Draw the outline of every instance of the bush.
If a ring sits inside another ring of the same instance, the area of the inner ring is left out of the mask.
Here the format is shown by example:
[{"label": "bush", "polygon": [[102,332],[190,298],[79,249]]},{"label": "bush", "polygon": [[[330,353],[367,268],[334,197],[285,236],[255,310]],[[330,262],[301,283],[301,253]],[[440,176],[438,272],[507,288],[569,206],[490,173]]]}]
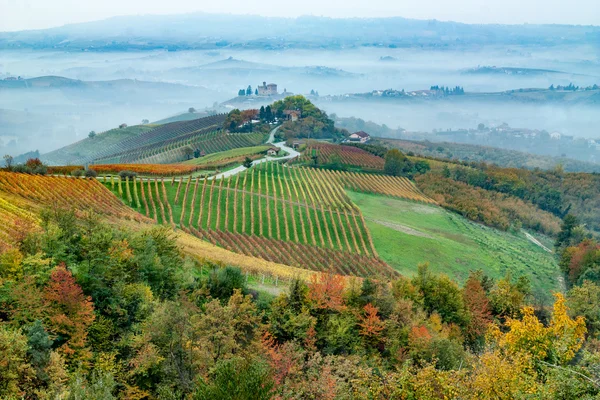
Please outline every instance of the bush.
[{"label": "bush", "polygon": [[85,172],[85,176],[89,178],[95,178],[99,175],[98,174],[95,170],[91,169],[87,169]]},{"label": "bush", "polygon": [[78,170],[73,170],[71,173],[72,176],[76,177],[80,177],[84,175],[85,171],[82,169],[76,169]]},{"label": "bush", "polygon": [[240,289],[245,293],[245,279],[239,268],[226,267],[224,268],[216,268],[210,273],[206,285],[212,297],[222,299],[227,299],[232,296],[235,289]]},{"label": "bush", "polygon": [[122,170],[124,171],[120,171],[118,174],[121,179],[131,179],[137,176],[137,173],[132,171],[126,170]]},{"label": "bush", "polygon": [[39,160],[39,158],[29,158],[25,164],[19,164],[12,167],[12,171],[15,172],[26,173],[33,174],[46,175],[48,171],[48,167]]}]

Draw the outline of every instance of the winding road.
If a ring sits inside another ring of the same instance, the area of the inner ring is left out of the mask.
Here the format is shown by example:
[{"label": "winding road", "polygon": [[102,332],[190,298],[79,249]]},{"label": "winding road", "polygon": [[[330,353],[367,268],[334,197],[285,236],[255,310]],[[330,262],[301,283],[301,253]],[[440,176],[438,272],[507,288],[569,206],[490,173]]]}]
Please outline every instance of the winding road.
[{"label": "winding road", "polygon": [[[273,143],[275,139],[275,135],[280,126],[278,126],[271,131],[267,143],[279,148],[289,154],[282,157],[273,157],[267,156],[263,158],[253,161],[253,165],[271,161],[283,160],[296,158],[296,157],[300,156],[300,153],[290,147],[286,146],[284,142]],[[209,180],[213,179],[217,179],[226,178],[237,174],[248,169],[241,165],[225,172],[220,173],[208,178]]]}]

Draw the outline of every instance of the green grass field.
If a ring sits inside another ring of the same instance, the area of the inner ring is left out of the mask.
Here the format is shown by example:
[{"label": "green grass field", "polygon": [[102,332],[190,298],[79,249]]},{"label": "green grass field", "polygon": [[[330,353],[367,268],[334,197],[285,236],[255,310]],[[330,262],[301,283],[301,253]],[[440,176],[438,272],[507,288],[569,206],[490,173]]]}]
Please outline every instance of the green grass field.
[{"label": "green grass field", "polygon": [[471,270],[483,269],[492,278],[503,278],[509,271],[513,277],[526,274],[530,279],[535,292],[546,292],[561,289],[557,279],[560,274],[554,256],[531,242],[521,233],[503,232],[474,223],[436,206],[431,206],[404,200],[363,193],[348,192],[349,197],[362,211],[380,257],[399,272],[409,276],[415,273],[419,263],[428,262],[433,271],[445,273],[463,283]]},{"label": "green grass field", "polygon": [[264,145],[259,146],[243,147],[206,155],[206,156],[189,160],[184,162],[183,164],[197,165],[212,164],[217,164],[221,161],[224,161],[240,157],[250,156],[261,153],[265,152],[272,146]]}]

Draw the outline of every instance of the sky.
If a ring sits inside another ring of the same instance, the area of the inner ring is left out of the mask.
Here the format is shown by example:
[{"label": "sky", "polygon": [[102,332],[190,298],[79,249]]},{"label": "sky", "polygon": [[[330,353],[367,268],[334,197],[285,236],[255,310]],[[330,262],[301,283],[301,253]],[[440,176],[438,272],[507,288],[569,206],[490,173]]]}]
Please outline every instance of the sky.
[{"label": "sky", "polygon": [[192,12],[247,14],[290,17],[306,15],[337,17],[383,17],[396,16],[419,19],[432,19],[470,23],[501,23],[505,24],[546,23],[600,25],[600,0],[417,0],[303,0],[299,2],[283,2],[279,0],[262,0],[258,1],[238,0],[101,0],[97,1],[81,0],[0,0],[0,31],[11,31],[48,28],[67,24],[97,20],[120,15],[165,14],[176,14]]}]

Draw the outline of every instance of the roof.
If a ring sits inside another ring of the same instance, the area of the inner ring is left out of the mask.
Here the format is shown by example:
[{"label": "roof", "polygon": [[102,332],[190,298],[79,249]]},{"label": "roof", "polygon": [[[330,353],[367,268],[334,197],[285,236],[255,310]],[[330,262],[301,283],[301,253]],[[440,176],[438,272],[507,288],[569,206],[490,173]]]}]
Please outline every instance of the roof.
[{"label": "roof", "polygon": [[367,133],[363,131],[357,131],[359,132],[355,132],[351,135],[356,135],[360,137],[361,138],[366,138],[371,136]]}]

